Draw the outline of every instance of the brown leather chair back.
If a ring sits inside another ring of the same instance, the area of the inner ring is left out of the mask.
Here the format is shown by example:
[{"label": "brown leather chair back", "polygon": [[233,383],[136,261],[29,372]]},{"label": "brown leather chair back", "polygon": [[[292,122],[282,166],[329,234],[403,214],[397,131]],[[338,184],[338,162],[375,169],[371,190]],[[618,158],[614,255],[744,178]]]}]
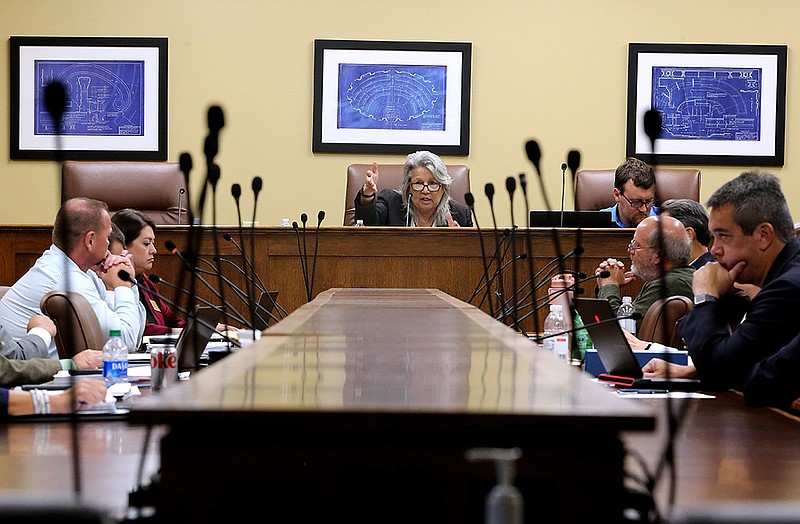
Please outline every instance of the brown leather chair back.
[{"label": "brown leather chair back", "polygon": [[[372,164],[351,164],[347,169],[346,196],[343,226],[351,226],[355,224],[355,213],[354,200],[359,190],[364,184],[367,170],[372,170]],[[469,172],[469,167],[462,165],[447,165],[447,170],[452,179],[450,190],[450,197],[460,203],[466,205],[464,195],[470,191]],[[390,188],[398,189],[402,186],[404,164],[379,164],[379,175],[378,186],[379,190]]]},{"label": "brown leather chair back", "polygon": [[690,298],[678,295],[674,295],[656,301],[650,307],[642,320],[637,337],[643,340],[659,343],[679,349],[684,349],[684,344],[678,333],[678,327],[681,321],[694,306]]},{"label": "brown leather chair back", "polygon": [[[575,182],[575,210],[597,210],[613,206],[615,202],[613,194],[615,169],[585,169],[577,172]],[[669,199],[680,198],[686,198],[699,201],[700,195],[701,172],[697,169],[681,168],[672,169],[660,168],[655,171],[656,179],[656,198],[658,202],[663,202]]]},{"label": "brown leather chair back", "polygon": [[40,303],[40,310],[54,321],[57,329],[55,340],[59,358],[69,358],[86,349],[94,349],[101,350],[105,342],[105,336],[94,311],[85,297],[78,293],[60,291],[56,290],[45,294]]},{"label": "brown leather chair back", "polygon": [[76,197],[87,197],[103,201],[108,205],[110,214],[125,208],[133,208],[143,213],[159,225],[186,224],[188,219],[186,208],[188,203],[187,194],[180,195],[180,190],[185,188],[185,179],[177,163],[134,162],[119,161],[103,162],[75,161],[65,161],[62,170],[64,189],[64,199]]}]

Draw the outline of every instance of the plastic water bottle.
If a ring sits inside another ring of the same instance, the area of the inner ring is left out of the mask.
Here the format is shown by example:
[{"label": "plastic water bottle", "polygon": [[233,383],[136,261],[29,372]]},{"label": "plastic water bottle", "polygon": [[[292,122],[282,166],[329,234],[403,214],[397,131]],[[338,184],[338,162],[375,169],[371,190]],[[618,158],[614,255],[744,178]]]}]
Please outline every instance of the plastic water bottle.
[{"label": "plastic water bottle", "polygon": [[[624,296],[622,299],[622,303],[618,309],[617,314],[619,316],[624,316],[634,314],[635,310],[632,304],[632,300],[630,296]],[[619,323],[622,328],[633,334],[636,334],[636,320],[629,318],[624,319],[619,319]]]},{"label": "plastic water bottle", "polygon": [[572,353],[572,359],[582,361],[584,360],[586,351],[593,348],[593,342],[589,334],[587,329],[583,328],[584,324],[579,314],[575,311],[574,320],[574,328],[576,329],[575,336],[575,342]]},{"label": "plastic water bottle", "polygon": [[544,337],[544,348],[552,352],[559,357],[565,360],[569,359],[569,337],[567,333],[563,333],[559,335],[554,334],[561,333],[567,329],[561,306],[560,304],[551,304],[549,313],[544,322]]},{"label": "plastic water bottle", "polygon": [[121,337],[121,331],[115,327],[110,330],[110,337],[103,347],[103,376],[109,386],[119,383],[128,383],[128,349]]}]

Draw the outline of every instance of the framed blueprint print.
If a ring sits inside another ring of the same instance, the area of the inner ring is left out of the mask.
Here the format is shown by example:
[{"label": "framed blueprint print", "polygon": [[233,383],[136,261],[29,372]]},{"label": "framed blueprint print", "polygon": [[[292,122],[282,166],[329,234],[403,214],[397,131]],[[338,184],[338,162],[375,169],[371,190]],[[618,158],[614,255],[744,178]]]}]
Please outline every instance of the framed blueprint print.
[{"label": "framed blueprint print", "polygon": [[[652,163],[667,164],[689,164],[782,166],[784,158],[787,47],[782,45],[662,44],[630,43],[629,48],[627,138],[627,154]],[[655,143],[655,155],[643,127],[643,115],[652,108],[658,110],[662,118],[661,134]]]},{"label": "framed blueprint print", "polygon": [[[152,160],[167,160],[167,38],[41,37],[27,37],[11,36],[10,135],[11,139],[10,158],[15,159]],[[52,82],[59,82],[65,87],[66,103],[59,130],[45,104],[45,89]]]},{"label": "framed blueprint print", "polygon": [[471,43],[448,43],[330,40],[314,40],[314,61],[313,152],[354,153],[408,153],[424,149],[443,155],[468,155],[469,149]]}]

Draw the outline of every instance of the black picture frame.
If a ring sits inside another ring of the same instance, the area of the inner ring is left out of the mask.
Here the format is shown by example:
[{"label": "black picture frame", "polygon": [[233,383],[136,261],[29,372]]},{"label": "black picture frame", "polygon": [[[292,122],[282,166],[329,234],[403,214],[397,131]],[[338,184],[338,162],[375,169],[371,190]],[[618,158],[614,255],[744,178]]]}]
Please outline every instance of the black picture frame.
[{"label": "black picture frame", "polygon": [[[11,36],[10,41],[10,158],[14,160],[167,160],[167,107],[168,39],[163,37],[51,37]],[[60,132],[56,132],[52,119],[44,109],[44,89],[51,81],[60,81],[65,87],[67,102]]]},{"label": "black picture frame", "polygon": [[[784,165],[787,45],[688,44],[632,43],[629,47],[626,155],[657,164],[782,166]],[[643,114],[652,107],[658,109],[662,116],[662,134],[655,142],[655,151],[644,130]]]},{"label": "black picture frame", "polygon": [[330,40],[314,40],[314,86],[312,148],[313,153],[336,153],[405,154],[420,150],[428,150],[440,155],[469,155],[471,64],[472,44],[467,42],[429,42]]}]

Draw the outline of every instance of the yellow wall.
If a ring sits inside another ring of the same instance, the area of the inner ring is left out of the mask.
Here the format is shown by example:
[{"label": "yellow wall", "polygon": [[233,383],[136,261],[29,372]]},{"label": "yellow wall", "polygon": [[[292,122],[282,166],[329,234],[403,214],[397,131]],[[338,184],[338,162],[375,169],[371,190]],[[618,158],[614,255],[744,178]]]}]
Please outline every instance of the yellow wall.
[{"label": "yellow wall", "polygon": [[[470,164],[481,225],[490,224],[482,186],[491,181],[500,191],[496,214],[503,225],[510,223],[504,179],[530,169],[522,144],[531,137],[539,140],[543,153],[543,167],[552,202],[559,201],[560,167],[570,149],[581,150],[584,168],[615,167],[625,155],[627,43],[632,42],[677,42],[787,44],[789,48],[785,167],[772,170],[779,175],[793,211],[800,213],[800,181],[794,175],[800,161],[792,147],[793,123],[800,115],[792,87],[795,74],[793,50],[800,42],[796,22],[800,4],[783,0],[699,0],[693,2],[624,0],[509,1],[354,0],[342,1],[272,0],[142,0],[136,1],[0,0],[0,32],[6,40],[0,58],[1,77],[8,79],[8,36],[165,36],[169,38],[169,125],[168,158],[173,161],[185,150],[201,161],[206,108],[217,102],[227,115],[218,161],[222,169],[219,222],[235,223],[237,214],[228,188],[237,181],[245,188],[242,204],[246,216],[252,208],[251,179],[258,174],[265,180],[257,218],[262,225],[278,223],[283,216],[296,220],[303,211],[314,217],[319,209],[327,210],[326,225],[340,225],[344,207],[344,173],[348,163],[373,161],[373,156],[311,153],[313,42],[315,38],[466,41],[473,42],[471,154],[464,158],[445,157],[446,162]],[[0,167],[2,194],[0,223],[52,223],[57,206],[57,167],[51,162],[8,160],[9,82],[0,82]],[[743,169],[703,166],[702,198]],[[402,162],[400,156],[374,156],[377,161]],[[522,202],[516,205],[517,222],[522,222]],[[543,201],[536,196],[531,205],[541,209]]]}]

